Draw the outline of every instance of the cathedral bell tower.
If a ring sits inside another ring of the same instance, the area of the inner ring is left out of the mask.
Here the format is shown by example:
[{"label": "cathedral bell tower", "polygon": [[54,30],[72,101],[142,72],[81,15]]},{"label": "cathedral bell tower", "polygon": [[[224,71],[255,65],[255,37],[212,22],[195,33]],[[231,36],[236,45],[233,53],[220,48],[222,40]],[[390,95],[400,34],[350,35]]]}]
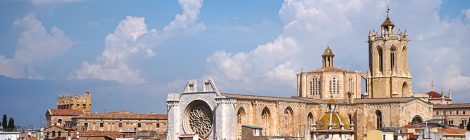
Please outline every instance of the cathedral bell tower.
[{"label": "cathedral bell tower", "polygon": [[412,78],[408,66],[408,41],[409,43],[408,35],[406,31],[402,33],[399,29],[395,34],[394,29],[395,26],[388,15],[389,9],[387,11],[387,16],[385,20],[382,24],[380,34],[374,30],[370,31],[368,36],[369,52],[369,66],[367,76],[367,94],[372,98],[381,98],[404,97],[411,97],[411,92]]},{"label": "cathedral bell tower", "polygon": [[327,68],[335,66],[333,65],[334,61],[334,56],[335,56],[332,51],[329,47],[327,47],[324,52],[322,56],[322,68]]}]

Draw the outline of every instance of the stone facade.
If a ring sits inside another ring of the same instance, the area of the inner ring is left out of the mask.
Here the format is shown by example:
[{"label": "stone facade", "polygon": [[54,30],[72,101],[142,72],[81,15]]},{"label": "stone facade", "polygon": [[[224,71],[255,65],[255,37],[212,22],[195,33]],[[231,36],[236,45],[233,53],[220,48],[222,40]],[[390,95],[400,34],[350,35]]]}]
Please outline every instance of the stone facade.
[{"label": "stone facade", "polygon": [[441,119],[445,121],[445,124],[452,126],[458,127],[462,125],[462,126],[466,126],[470,118],[470,104],[466,103],[459,103],[457,104],[436,104],[435,103],[433,112],[434,116],[433,118],[436,119]]},{"label": "stone facade", "polygon": [[85,112],[76,110],[68,109],[49,109],[46,113],[46,126],[44,127],[57,126],[66,127],[70,127],[73,125],[72,118],[73,117],[78,116],[81,114],[85,114],[83,113]]},{"label": "stone facade", "polygon": [[[212,91],[208,91],[186,90],[191,86],[186,86],[185,92],[179,93],[173,93],[168,95],[168,139],[173,140],[182,135],[196,133],[211,139],[240,139],[242,134],[241,125],[248,125],[262,127],[263,136],[283,136],[311,138],[309,133],[312,129],[313,122],[317,121],[326,110],[327,101],[300,97],[293,97],[289,98],[220,93],[216,90]],[[347,115],[346,121],[354,123],[355,139],[361,139],[365,138],[368,131],[389,127],[400,127],[408,124],[412,124],[412,120],[416,118],[422,121],[432,119],[432,104],[418,98],[410,97],[397,98],[377,99],[369,98],[348,100],[336,100],[337,108],[338,112]],[[208,134],[195,131],[200,128],[192,128],[187,122],[191,115],[188,111],[194,102],[201,102],[205,103],[212,113],[212,123],[211,127],[201,125],[200,127],[211,129]],[[195,81],[191,81],[186,85],[197,85]]]},{"label": "stone facade", "polygon": [[297,93],[298,97],[302,97],[318,99],[340,99],[361,98],[361,81],[362,79],[361,72],[357,71],[350,71],[334,67],[334,54],[332,50],[328,47],[324,52],[322,56],[322,68],[316,69],[312,71],[308,72],[302,72],[297,75]]},{"label": "stone facade", "polygon": [[72,96],[68,95],[63,95],[58,97],[57,106],[58,109],[70,109],[84,111],[82,112],[88,113],[92,111],[91,109],[92,107],[91,98],[91,94],[88,92],[83,93],[85,94]]},{"label": "stone facade", "polygon": [[[176,140],[183,136],[196,134],[209,139],[242,139],[242,126],[252,126],[262,128],[262,135],[267,136],[312,139],[316,128],[314,122],[318,122],[326,111],[327,105],[333,100],[338,113],[347,116],[341,119],[345,122],[350,122],[354,139],[359,140],[367,139],[367,133],[371,131],[380,130],[384,128],[393,128],[402,127],[406,125],[422,123],[433,118],[433,105],[426,100],[412,96],[411,91],[412,78],[408,69],[407,50],[407,33],[394,34],[394,25],[388,17],[381,26],[382,31],[380,35],[374,31],[369,33],[369,70],[367,74],[362,74],[358,71],[350,71],[334,67],[334,52],[328,47],[322,55],[322,68],[307,72],[300,72],[297,76],[297,96],[288,98],[280,97],[261,96],[221,93],[216,87],[212,80],[203,81],[203,86],[198,88],[196,81],[189,81],[186,85],[183,92],[169,94],[167,99],[168,113],[168,140]],[[361,93],[361,79],[366,79],[366,94]],[[321,138],[328,134],[322,134]]]},{"label": "stone facade", "polygon": [[73,122],[74,122],[77,129],[83,131],[110,131],[125,132],[129,132],[148,131],[146,130],[155,131],[158,133],[165,133],[167,125],[167,116],[164,114],[139,114],[128,112],[109,112],[107,113],[93,113],[83,114],[72,118]]},{"label": "stone facade", "polygon": [[394,29],[395,25],[391,21],[388,16],[381,26],[381,30],[380,34],[374,31],[369,32],[368,40],[369,46],[369,67],[367,75],[367,93],[370,97],[375,98],[405,97],[411,96],[412,90],[412,78],[408,66],[408,41],[409,41],[407,32],[402,33],[399,29],[396,35]]}]

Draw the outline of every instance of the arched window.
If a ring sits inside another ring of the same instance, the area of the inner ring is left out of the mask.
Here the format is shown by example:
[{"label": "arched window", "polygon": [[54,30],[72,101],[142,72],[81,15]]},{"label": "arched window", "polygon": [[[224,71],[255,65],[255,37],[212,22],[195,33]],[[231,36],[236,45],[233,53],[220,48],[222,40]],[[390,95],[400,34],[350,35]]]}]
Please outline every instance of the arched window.
[{"label": "arched window", "polygon": [[240,139],[241,139],[242,133],[242,125],[246,124],[246,115],[245,111],[243,107],[240,107],[237,113],[237,128],[238,134],[237,134],[239,138]]},{"label": "arched window", "polygon": [[294,135],[294,131],[291,129],[289,129],[293,127],[291,126],[294,126],[294,116],[293,111],[291,107],[287,107],[284,111],[284,115],[283,126],[285,131],[286,129],[285,133],[286,131],[285,135],[292,135],[292,136]]},{"label": "arched window", "polygon": [[404,82],[402,86],[402,96],[407,96],[407,92],[409,91],[408,87],[407,82]]},{"label": "arched window", "polygon": [[382,121],[382,114],[380,110],[377,110],[376,113],[376,128],[378,129],[382,129],[383,126]]},{"label": "arched window", "polygon": [[412,125],[418,125],[423,123],[422,118],[419,116],[417,115],[413,117],[412,121]]},{"label": "arched window", "polygon": [[332,80],[330,80],[329,83],[329,93],[332,97],[333,92],[332,89],[333,89]]},{"label": "arched window", "polygon": [[316,90],[315,94],[318,95],[319,95],[320,91],[320,79],[318,78],[316,78],[316,83],[315,84]]},{"label": "arched window", "polygon": [[379,45],[378,50],[378,56],[379,66],[379,70],[382,74],[383,70],[383,51],[381,47]]},{"label": "arched window", "polygon": [[310,130],[311,132],[313,126],[312,126],[314,121],[313,116],[314,115],[310,112],[307,117],[307,128],[309,131],[310,134]]},{"label": "arched window", "polygon": [[310,95],[313,95],[314,91],[314,80],[316,79],[312,79],[312,81],[310,81]]},{"label": "arched window", "polygon": [[334,76],[332,81],[334,82],[332,82],[333,90],[333,94],[337,94],[337,93],[336,90],[337,92],[336,86],[337,88],[336,84],[337,86],[336,79]]},{"label": "arched window", "polygon": [[395,61],[396,63],[395,58],[395,54],[396,50],[395,46],[392,46],[391,51],[391,61],[390,59],[391,63],[391,68],[392,72],[395,66]]},{"label": "arched window", "polygon": [[320,85],[319,78],[317,77],[313,77],[310,83],[311,96],[312,95],[319,95],[320,89],[319,83]]},{"label": "arched window", "polygon": [[261,114],[262,126],[264,134],[264,135],[268,136],[270,135],[271,125],[272,121],[271,123],[271,117],[270,110],[266,107],[265,107],[262,112]]}]

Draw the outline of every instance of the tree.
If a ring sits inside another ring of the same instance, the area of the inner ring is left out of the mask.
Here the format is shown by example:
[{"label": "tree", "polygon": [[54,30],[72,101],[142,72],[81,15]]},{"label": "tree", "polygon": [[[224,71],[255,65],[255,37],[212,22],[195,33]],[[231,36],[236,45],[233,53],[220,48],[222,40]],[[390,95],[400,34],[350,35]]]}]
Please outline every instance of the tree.
[{"label": "tree", "polygon": [[7,127],[7,117],[5,113],[3,116],[2,123],[3,130],[4,129],[8,128]]},{"label": "tree", "polygon": [[8,130],[10,131],[14,130],[15,126],[14,122],[14,118],[12,117],[10,117],[8,124]]},{"label": "tree", "polygon": [[466,127],[467,130],[470,130],[470,117]]}]

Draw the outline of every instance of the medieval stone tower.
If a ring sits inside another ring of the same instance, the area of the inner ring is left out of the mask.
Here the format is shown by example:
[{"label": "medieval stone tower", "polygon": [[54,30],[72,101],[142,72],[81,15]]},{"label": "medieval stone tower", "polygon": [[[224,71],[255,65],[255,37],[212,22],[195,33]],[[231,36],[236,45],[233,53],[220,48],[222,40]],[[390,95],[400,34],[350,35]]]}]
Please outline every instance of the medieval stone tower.
[{"label": "medieval stone tower", "polygon": [[412,82],[412,78],[408,68],[408,35],[406,31],[402,33],[399,29],[395,32],[394,25],[390,19],[387,11],[387,17],[381,26],[380,34],[373,30],[369,32],[368,38],[369,48],[369,67],[367,77],[367,94],[372,98],[382,98],[403,97],[407,97],[411,96]]}]

